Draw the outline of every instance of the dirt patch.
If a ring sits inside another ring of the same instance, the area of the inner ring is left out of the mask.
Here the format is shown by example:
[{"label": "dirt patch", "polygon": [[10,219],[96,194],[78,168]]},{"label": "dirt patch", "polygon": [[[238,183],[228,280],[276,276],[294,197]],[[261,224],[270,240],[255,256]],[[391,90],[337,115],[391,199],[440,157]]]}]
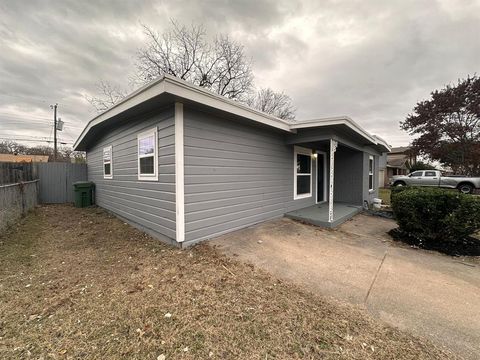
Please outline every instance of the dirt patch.
[{"label": "dirt patch", "polygon": [[163,353],[167,359],[235,359],[239,358],[252,359],[442,359],[455,357],[424,340],[380,324],[354,307],[338,305],[277,279],[255,268],[227,258],[205,244],[182,251],[163,244],[138,231],[99,209],[77,209],[67,206],[46,206],[31,214],[0,238],[0,358],[5,359],[31,358],[110,358],[155,359]]}]

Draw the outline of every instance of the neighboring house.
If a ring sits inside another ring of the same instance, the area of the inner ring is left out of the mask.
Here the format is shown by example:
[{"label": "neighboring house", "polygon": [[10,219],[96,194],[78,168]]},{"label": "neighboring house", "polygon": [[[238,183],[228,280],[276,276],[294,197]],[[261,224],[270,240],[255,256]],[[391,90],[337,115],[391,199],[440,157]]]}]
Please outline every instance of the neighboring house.
[{"label": "neighboring house", "polygon": [[388,185],[387,168],[387,159],[388,153],[383,153],[379,158],[379,169],[378,178],[379,188],[383,188],[387,183]]},{"label": "neighboring house", "polygon": [[75,150],[87,151],[88,179],[96,183],[96,203],[152,235],[172,243],[183,246],[286,214],[292,211],[311,207],[326,212],[328,224],[336,224],[343,215],[333,207],[340,203],[359,208],[378,196],[378,157],[391,149],[382,139],[368,133],[347,117],[302,121],[291,123],[263,113],[171,76],[165,76],[140,89],[89,122],[74,145]]},{"label": "neighboring house", "polygon": [[414,151],[409,147],[394,147],[386,156],[386,168],[384,174],[384,185],[388,185],[389,179],[396,175],[405,175],[409,173],[409,169],[417,162],[417,157]]},{"label": "neighboring house", "polygon": [[48,162],[49,156],[47,155],[27,155],[5,154],[0,154],[0,162],[11,162],[20,163],[41,162]]}]

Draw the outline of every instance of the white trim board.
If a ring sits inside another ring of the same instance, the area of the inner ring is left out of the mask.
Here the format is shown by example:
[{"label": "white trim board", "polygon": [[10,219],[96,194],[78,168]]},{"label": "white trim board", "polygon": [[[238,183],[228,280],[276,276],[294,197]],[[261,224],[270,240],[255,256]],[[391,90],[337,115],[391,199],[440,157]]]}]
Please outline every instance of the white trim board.
[{"label": "white trim board", "polygon": [[386,149],[390,150],[390,148],[383,139],[369,133],[347,116],[312,120],[297,121],[294,123],[290,123],[284,120],[249,107],[238,102],[229,99],[170,75],[165,75],[137,90],[104,112],[92,119],[83,130],[74,145],[74,149],[77,149],[91,128],[133,107],[162,94],[169,94],[214,108],[252,120],[265,125],[280,129],[287,132],[294,133],[299,129],[335,125],[343,125],[348,127],[359,134],[366,139],[373,145],[383,145]]},{"label": "white trim board", "polygon": [[184,183],[184,119],[183,104],[176,102],[175,105],[175,126],[174,124],[175,132],[175,184],[176,206],[176,242],[183,242],[185,239],[185,206]]},{"label": "white trim board", "polygon": [[[106,179],[113,179],[113,151],[112,153],[113,147],[114,146],[110,145],[108,146],[103,147],[102,157],[103,171],[103,178]],[[106,149],[109,150],[110,156],[110,162],[109,160],[110,168],[110,174],[106,174],[105,171],[105,151]]]},{"label": "white trim board", "polygon": [[[312,183],[313,181],[313,168],[312,149],[305,148],[298,146],[294,146],[293,167],[294,165],[294,186],[293,190],[294,200],[304,199],[312,197],[313,193]],[[310,174],[303,174],[303,176],[310,176],[310,192],[306,194],[297,195],[297,176],[302,176],[302,174],[297,174],[297,155],[300,154],[305,155],[310,157]]]},{"label": "white trim board", "polygon": [[[369,193],[373,193],[375,190],[375,158],[373,155],[369,155],[368,164],[368,183]],[[372,186],[370,189],[370,176],[372,176]],[[370,160],[372,163],[372,170],[370,173]]]},{"label": "white trim board", "polygon": [[[158,176],[159,172],[158,165],[158,158],[159,154],[158,143],[158,130],[156,126],[148,130],[143,131],[137,134],[137,177],[139,181],[158,181]],[[140,174],[140,158],[151,156],[149,155],[145,155],[141,156],[139,152],[140,152],[140,139],[153,135],[154,135],[154,152],[153,156],[154,162],[154,174]]]}]

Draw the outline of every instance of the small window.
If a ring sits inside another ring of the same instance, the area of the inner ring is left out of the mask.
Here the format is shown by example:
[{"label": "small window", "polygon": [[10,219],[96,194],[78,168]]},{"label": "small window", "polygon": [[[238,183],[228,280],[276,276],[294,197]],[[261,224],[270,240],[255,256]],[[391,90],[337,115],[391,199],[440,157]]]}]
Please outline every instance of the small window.
[{"label": "small window", "polygon": [[137,138],[138,142],[138,180],[158,180],[158,176],[157,137],[157,129],[155,128],[148,131],[139,134]]},{"label": "small window", "polygon": [[424,176],[429,177],[434,177],[436,176],[436,172],[434,171],[426,171]]},{"label": "small window", "polygon": [[104,178],[107,179],[112,179],[113,177],[113,172],[112,151],[112,146],[108,146],[108,147],[103,148],[103,166]]},{"label": "small window", "polygon": [[296,147],[294,153],[294,199],[298,199],[310,197],[312,196],[312,158],[310,149],[305,149]]},{"label": "small window", "polygon": [[423,173],[422,171],[418,171],[414,172],[409,176],[414,177],[420,177],[424,174]]},{"label": "small window", "polygon": [[374,190],[374,158],[373,156],[369,156],[369,190],[372,191]]}]

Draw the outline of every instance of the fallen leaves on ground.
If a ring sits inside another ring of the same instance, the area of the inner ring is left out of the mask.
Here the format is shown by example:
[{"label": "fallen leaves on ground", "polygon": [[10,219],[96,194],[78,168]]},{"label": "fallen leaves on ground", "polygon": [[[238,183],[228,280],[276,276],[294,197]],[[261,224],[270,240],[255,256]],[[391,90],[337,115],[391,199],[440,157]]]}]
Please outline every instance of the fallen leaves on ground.
[{"label": "fallen leaves on ground", "polygon": [[42,206],[0,237],[0,359],[39,358],[77,358],[88,359],[105,358],[154,359],[334,359],[442,359],[455,357],[426,341],[383,325],[367,316],[359,309],[331,302],[290,284],[276,279],[252,266],[226,258],[206,244],[183,250],[165,245],[124,223],[99,208],[78,209],[62,205]]}]

